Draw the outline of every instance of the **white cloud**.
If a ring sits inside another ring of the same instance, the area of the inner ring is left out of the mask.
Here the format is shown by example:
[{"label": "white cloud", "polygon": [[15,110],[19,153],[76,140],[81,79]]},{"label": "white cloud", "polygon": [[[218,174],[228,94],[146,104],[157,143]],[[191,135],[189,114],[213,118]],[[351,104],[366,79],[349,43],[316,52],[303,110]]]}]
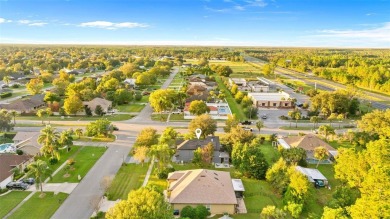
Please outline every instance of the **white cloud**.
[{"label": "white cloud", "polygon": [[18,23],[23,24],[28,24],[32,22],[33,21],[27,20],[19,20]]},{"label": "white cloud", "polygon": [[245,7],[239,5],[235,5],[237,6],[234,6],[234,9],[241,11],[245,10]]},{"label": "white cloud", "polygon": [[150,26],[146,24],[137,23],[133,22],[126,22],[116,23],[105,21],[94,21],[92,22],[85,22],[80,24],[79,26],[84,27],[88,27],[101,28],[106,29],[113,30],[121,28],[144,28]]},{"label": "white cloud", "polygon": [[6,21],[6,19],[2,18],[0,18],[0,23],[5,23]]},{"label": "white cloud", "polygon": [[330,37],[334,38],[347,39],[362,40],[366,41],[369,40],[375,42],[381,41],[382,42],[390,42],[390,22],[387,22],[381,25],[381,26],[369,29],[355,30],[334,30],[330,29],[324,30],[319,31],[319,34],[314,36],[325,37]]},{"label": "white cloud", "polygon": [[37,26],[41,27],[46,25],[47,24],[49,23],[41,22],[36,22],[34,23],[29,23],[28,26]]},{"label": "white cloud", "polygon": [[260,7],[264,7],[268,5],[267,4],[264,0],[254,0],[252,1],[246,1],[248,4],[248,6]]}]

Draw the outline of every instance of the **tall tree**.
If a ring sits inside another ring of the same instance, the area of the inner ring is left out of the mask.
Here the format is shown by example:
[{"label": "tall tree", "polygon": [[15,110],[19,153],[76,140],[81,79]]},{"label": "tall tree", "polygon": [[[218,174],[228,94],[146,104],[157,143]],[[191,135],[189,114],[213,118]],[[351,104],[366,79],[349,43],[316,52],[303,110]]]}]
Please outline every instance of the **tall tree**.
[{"label": "tall tree", "polygon": [[390,137],[390,109],[388,109],[384,111],[380,110],[375,110],[368,114],[364,115],[360,121],[358,121],[358,127],[364,131],[365,131],[371,134],[377,134],[384,137],[389,139]]},{"label": "tall tree", "polygon": [[195,100],[190,103],[189,110],[190,113],[197,116],[210,112],[210,110],[206,103],[201,100]]},{"label": "tall tree", "polygon": [[313,128],[316,129],[316,126],[320,120],[321,119],[317,116],[313,116],[310,118],[310,122],[314,123],[313,124]]},{"label": "tall tree", "polygon": [[316,167],[317,169],[319,164],[322,160],[328,159],[327,158],[329,157],[329,153],[327,149],[326,148],[322,146],[319,146],[314,149],[314,156],[318,161]]},{"label": "tall tree", "polygon": [[328,135],[335,134],[335,132],[334,128],[328,125],[321,125],[319,128],[319,133],[324,135],[325,139],[327,140]]},{"label": "tall tree", "polygon": [[128,218],[132,218],[153,219],[157,218],[164,219],[174,219],[172,212],[170,204],[166,202],[163,195],[152,189],[147,187],[144,187],[137,190],[130,191],[128,198],[129,199],[123,200],[118,203],[113,207],[109,209],[105,216],[107,219]]},{"label": "tall tree", "polygon": [[37,142],[43,145],[40,150],[45,156],[50,155],[53,159],[55,156],[58,160],[60,157],[58,145],[59,134],[56,130],[56,129],[49,125],[45,125],[47,126],[41,130]]},{"label": "tall tree", "polygon": [[162,89],[154,91],[151,95],[150,94],[149,101],[151,106],[154,110],[156,112],[161,113],[166,110],[171,109],[176,101],[176,96],[177,96],[175,91],[171,89]]},{"label": "tall tree", "polygon": [[203,115],[198,116],[192,120],[191,121],[189,124],[189,132],[194,134],[196,129],[198,129],[198,128],[202,130],[201,136],[203,139],[207,136],[210,135],[214,135],[217,129],[217,122],[211,118],[211,116],[207,114],[203,114]]},{"label": "tall tree", "polygon": [[58,140],[59,145],[68,150],[69,150],[70,146],[74,145],[73,144],[73,140],[71,131],[67,130],[62,132],[61,132],[60,136]]},{"label": "tall tree", "polygon": [[15,110],[11,110],[10,114],[13,116],[14,124],[15,126],[16,123],[15,118],[16,120],[17,112]]},{"label": "tall tree", "polygon": [[153,145],[157,144],[158,141],[157,130],[152,128],[146,128],[142,130],[141,130],[137,137],[135,142],[134,145],[136,147],[141,146],[145,146],[150,148]]},{"label": "tall tree", "polygon": [[40,93],[44,86],[44,85],[43,81],[39,78],[34,78],[36,79],[32,79],[26,84],[26,88],[29,93],[33,95],[38,94]]},{"label": "tall tree", "polygon": [[158,161],[158,170],[161,171],[169,165],[167,164],[170,164],[173,153],[173,151],[169,146],[168,144],[156,144],[151,147],[149,153],[150,155],[155,157]]},{"label": "tall tree", "polygon": [[147,156],[149,149],[148,147],[144,146],[139,146],[141,147],[137,147],[134,149],[134,153],[133,156],[135,160],[139,161],[142,165],[143,167],[144,162],[147,157]]},{"label": "tall tree", "polygon": [[266,179],[271,185],[279,194],[283,194],[286,190],[288,186],[289,183],[289,179],[288,166],[286,162],[283,158],[280,158],[277,162],[273,164],[271,168],[268,169],[266,175]]},{"label": "tall tree", "polygon": [[259,131],[260,134],[260,130],[261,130],[264,126],[265,128],[264,123],[262,120],[258,120],[256,123],[256,126]]},{"label": "tall tree", "polygon": [[43,119],[46,113],[46,110],[44,109],[39,109],[36,114],[40,119],[41,117],[41,121],[43,125],[44,124],[44,120]]},{"label": "tall tree", "polygon": [[28,165],[28,170],[27,175],[34,178],[35,180],[35,184],[37,189],[40,189],[41,193],[42,195],[43,193],[43,184],[46,179],[46,178],[51,177],[52,170],[51,172],[51,170],[48,166],[46,162],[41,160],[38,160]]},{"label": "tall tree", "polygon": [[226,133],[230,132],[231,128],[236,127],[239,125],[239,121],[236,116],[236,114],[228,114],[227,121],[226,119],[225,124],[224,128],[223,128]]},{"label": "tall tree", "polygon": [[0,131],[10,131],[13,126],[12,123],[12,114],[6,110],[5,109],[1,109],[0,112]]},{"label": "tall tree", "polygon": [[163,132],[160,137],[159,139],[159,143],[164,144],[169,144],[167,145],[171,146],[175,145],[176,142],[175,142],[179,134],[173,127],[167,127]]},{"label": "tall tree", "polygon": [[69,115],[76,115],[83,107],[83,105],[81,99],[77,96],[70,96],[66,98],[64,102],[64,108],[65,112]]}]

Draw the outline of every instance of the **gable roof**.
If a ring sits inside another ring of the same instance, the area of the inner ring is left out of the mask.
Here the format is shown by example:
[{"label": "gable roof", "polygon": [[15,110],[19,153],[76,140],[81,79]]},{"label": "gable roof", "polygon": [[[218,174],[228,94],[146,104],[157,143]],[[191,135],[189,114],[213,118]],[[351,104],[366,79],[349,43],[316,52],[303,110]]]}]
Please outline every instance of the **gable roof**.
[{"label": "gable roof", "polygon": [[92,100],[90,101],[85,101],[84,100],[83,105],[87,105],[91,110],[92,111],[94,111],[97,106],[100,105],[102,108],[104,110],[111,106],[112,105],[112,101],[107,100],[102,98],[97,97]]},{"label": "gable roof", "polygon": [[12,175],[12,171],[11,170],[15,167],[27,161],[33,157],[29,155],[25,155],[5,154],[0,154],[0,164],[1,162],[0,169],[0,182]]},{"label": "gable roof", "polygon": [[41,106],[45,104],[44,100],[43,102],[44,96],[43,94],[38,94],[33,96],[32,96],[27,99],[19,99],[8,104],[0,104],[0,108],[6,109],[9,110],[15,110],[23,112],[25,111],[29,111],[33,109]]},{"label": "gable roof", "polygon": [[221,147],[218,136],[208,136],[204,139],[194,139],[186,140],[177,145],[177,150],[195,150],[199,147],[202,147],[206,145],[211,142],[214,146],[214,151],[218,151],[222,148]]},{"label": "gable roof", "polygon": [[203,169],[194,169],[196,170],[178,171],[169,174],[168,180],[174,180],[173,176],[179,176],[176,174],[182,174],[180,178],[170,183],[168,190],[172,193],[170,193],[169,201],[170,203],[201,204],[237,204],[237,201],[229,172],[209,170]]},{"label": "gable roof", "polygon": [[299,147],[304,149],[308,151],[314,151],[315,148],[319,146],[323,146],[324,147],[329,151],[333,151],[337,150],[335,149],[327,143],[325,142],[321,139],[316,136],[311,134],[306,134],[308,135],[300,136],[295,136],[284,138],[284,141],[288,144],[293,147]]}]

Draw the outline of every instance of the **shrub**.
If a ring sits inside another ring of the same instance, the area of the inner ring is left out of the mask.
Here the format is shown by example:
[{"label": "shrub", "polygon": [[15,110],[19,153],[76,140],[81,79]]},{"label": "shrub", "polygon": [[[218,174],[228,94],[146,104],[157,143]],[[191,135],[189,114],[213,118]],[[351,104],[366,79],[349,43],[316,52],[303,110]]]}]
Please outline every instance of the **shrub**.
[{"label": "shrub", "polygon": [[142,98],[142,94],[140,92],[136,92],[136,93],[134,97],[134,98],[136,101],[140,101]]},{"label": "shrub", "polygon": [[16,152],[18,155],[23,155],[23,151],[19,149],[17,149]]},{"label": "shrub", "polygon": [[288,120],[289,118],[287,116],[283,115],[282,114],[279,118],[282,120]]},{"label": "shrub", "polygon": [[13,83],[12,88],[19,88],[21,86],[18,84],[14,84]]},{"label": "shrub", "polygon": [[160,179],[167,179],[168,175],[170,172],[174,172],[176,170],[172,167],[168,168],[166,168],[162,170],[157,172],[157,177]]},{"label": "shrub", "polygon": [[5,92],[0,94],[0,98],[3,98],[1,99],[12,96],[12,93],[10,92]]},{"label": "shrub", "polygon": [[0,194],[7,192],[9,190],[6,188],[0,188]]},{"label": "shrub", "polygon": [[49,160],[50,165],[56,165],[54,164],[58,163],[58,159],[54,157],[51,157]]},{"label": "shrub", "polygon": [[192,219],[196,218],[196,212],[194,208],[190,206],[185,206],[181,211],[180,216],[183,217],[187,217]]}]

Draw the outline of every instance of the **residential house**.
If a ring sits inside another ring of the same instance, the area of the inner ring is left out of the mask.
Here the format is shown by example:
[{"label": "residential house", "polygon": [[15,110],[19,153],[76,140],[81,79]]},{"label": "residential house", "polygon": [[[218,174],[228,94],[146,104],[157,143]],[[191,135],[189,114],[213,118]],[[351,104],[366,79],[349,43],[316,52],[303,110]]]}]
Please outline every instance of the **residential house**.
[{"label": "residential house", "polygon": [[130,78],[131,79],[126,79],[125,78],[124,83],[129,85],[133,87],[135,87],[136,83],[136,79]]},{"label": "residential house", "polygon": [[209,91],[208,91],[206,86],[201,85],[197,84],[193,84],[195,85],[189,85],[187,89],[187,93],[189,96],[186,100],[186,102],[190,102],[194,100],[200,100],[207,101],[207,99],[209,96]]},{"label": "residential house", "polygon": [[90,101],[84,101],[83,104],[85,107],[89,107],[92,112],[93,115],[95,115],[95,110],[98,105],[100,105],[102,107],[103,113],[108,113],[112,108],[112,101],[107,100],[102,98],[97,97]]},{"label": "residential house", "polygon": [[198,205],[203,205],[208,209],[211,214],[223,214],[225,213],[232,214],[236,213],[236,208],[238,203],[235,194],[231,177],[229,172],[201,169],[194,169],[196,170],[177,171],[170,173],[167,179],[169,183],[168,189],[166,193],[166,197],[169,203],[171,204],[174,211],[181,211],[186,206],[196,207]]},{"label": "residential house", "polygon": [[284,92],[279,92],[277,93],[248,93],[248,98],[249,96],[252,100],[254,108],[255,107],[277,108],[293,108],[294,104],[288,93]]},{"label": "residential house", "polygon": [[5,188],[7,184],[13,180],[13,171],[11,171],[15,168],[19,168],[20,171],[24,171],[23,170],[29,163],[33,161],[33,156],[29,155],[25,155],[7,154],[0,154],[0,189]]},{"label": "residential house", "polygon": [[[206,104],[210,110],[208,114],[214,119],[227,119],[228,117],[231,113],[228,103],[221,102],[219,103],[211,103],[207,102]],[[189,110],[190,102],[186,102],[184,110],[183,109],[184,115],[184,119],[192,119],[196,117],[195,115],[191,114]]]},{"label": "residential house", "polygon": [[234,83],[235,84],[239,87],[246,87],[247,85],[247,81],[245,79],[241,78],[229,78],[229,84],[231,87]]},{"label": "residential house", "polygon": [[315,183],[315,184],[324,186],[328,185],[328,181],[326,177],[317,169],[301,167],[302,166],[296,166],[296,170],[300,172],[306,176],[310,182]]},{"label": "residential house", "polygon": [[0,109],[13,110],[14,110],[19,113],[35,113],[36,110],[46,105],[44,101],[44,95],[42,94],[39,94],[32,96],[25,99],[19,99],[7,104],[0,104]]},{"label": "residential house", "polygon": [[[331,159],[337,155],[337,150],[335,149],[330,145],[315,135],[309,134],[302,136],[292,136],[284,138],[277,139],[277,144],[286,149],[289,149],[293,147],[303,148],[306,151],[308,162],[312,163],[316,163],[317,161],[314,157],[314,149],[317,147],[321,146],[325,147],[328,151]],[[331,162],[329,161],[323,161],[326,162]]]},{"label": "residential house", "polygon": [[40,153],[40,148],[43,146],[38,143],[38,138],[40,134],[39,132],[17,132],[13,139],[14,143],[14,145],[17,149],[22,150],[24,154],[26,154],[34,156]]},{"label": "residential house", "polygon": [[194,151],[200,147],[204,148],[208,143],[212,143],[214,147],[214,152],[212,162],[215,163],[228,163],[229,161],[229,155],[223,152],[218,136],[208,136],[204,139],[192,139],[188,140],[180,141],[177,142],[176,153],[172,160],[175,162],[182,162],[187,163],[192,161],[194,157]]}]

